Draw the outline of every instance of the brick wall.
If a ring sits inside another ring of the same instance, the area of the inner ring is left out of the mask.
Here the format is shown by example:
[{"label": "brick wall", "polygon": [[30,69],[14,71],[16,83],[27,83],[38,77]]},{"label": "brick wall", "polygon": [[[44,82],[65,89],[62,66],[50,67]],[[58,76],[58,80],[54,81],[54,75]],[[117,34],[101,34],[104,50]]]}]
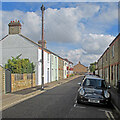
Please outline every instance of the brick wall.
[{"label": "brick wall", "polygon": [[64,79],[63,78],[63,61],[60,57],[58,60],[58,80]]},{"label": "brick wall", "polygon": [[98,61],[98,71],[99,75],[103,78],[109,83],[113,86],[116,87],[117,85],[117,81],[120,80],[120,46],[119,48],[120,44],[120,33],[112,42],[103,54]]},{"label": "brick wall", "polygon": [[85,74],[83,73],[87,72],[87,67],[86,67],[79,62],[78,64],[73,67],[73,71],[74,73],[78,73]]},{"label": "brick wall", "polygon": [[[13,92],[28,88],[33,87],[36,85],[35,82],[35,73],[33,73],[33,77],[31,80],[30,75],[31,74],[27,75],[29,74],[23,74],[23,76],[19,76],[21,75],[19,74],[11,74],[11,92]],[[21,77],[21,79],[19,78]]]}]

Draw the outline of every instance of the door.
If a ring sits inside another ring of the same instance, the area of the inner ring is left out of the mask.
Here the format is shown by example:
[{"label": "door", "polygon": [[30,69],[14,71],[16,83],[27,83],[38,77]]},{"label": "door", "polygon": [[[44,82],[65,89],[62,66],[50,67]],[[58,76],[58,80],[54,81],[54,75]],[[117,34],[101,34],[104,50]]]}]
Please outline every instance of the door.
[{"label": "door", "polygon": [[9,70],[5,70],[5,93],[10,93],[11,91],[11,72]]},{"label": "door", "polygon": [[49,67],[47,70],[47,83],[49,83]]}]

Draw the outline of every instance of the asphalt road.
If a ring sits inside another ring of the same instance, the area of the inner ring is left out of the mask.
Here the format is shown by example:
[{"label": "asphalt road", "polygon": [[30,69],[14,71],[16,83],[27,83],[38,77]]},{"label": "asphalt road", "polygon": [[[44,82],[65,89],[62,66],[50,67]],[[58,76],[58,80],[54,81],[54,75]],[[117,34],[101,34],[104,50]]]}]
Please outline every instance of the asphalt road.
[{"label": "asphalt road", "polygon": [[109,118],[114,119],[114,116],[112,112],[113,108],[110,106],[109,108],[102,106],[96,106],[81,104],[78,105],[76,102],[76,96],[79,86],[80,85],[76,84],[82,80],[82,77],[79,77],[69,82],[56,87],[41,94],[29,99],[11,107],[7,109],[2,112],[2,117],[5,118]]}]

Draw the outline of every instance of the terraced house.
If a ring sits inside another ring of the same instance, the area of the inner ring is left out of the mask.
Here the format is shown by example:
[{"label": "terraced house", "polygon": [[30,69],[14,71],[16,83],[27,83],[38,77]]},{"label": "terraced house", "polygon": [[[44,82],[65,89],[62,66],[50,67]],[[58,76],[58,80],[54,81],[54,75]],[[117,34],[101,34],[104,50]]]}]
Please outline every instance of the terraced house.
[{"label": "terraced house", "polygon": [[115,87],[117,86],[118,79],[119,81],[120,79],[120,32],[117,37],[111,42],[109,46],[102,55],[99,59],[98,62],[98,74],[101,75],[99,76],[103,78],[109,83]]},{"label": "terraced house", "polygon": [[[41,44],[41,40],[37,43],[33,41],[21,34],[21,23],[18,21],[12,21],[8,24],[9,28],[9,34],[5,36],[5,37],[0,40],[0,45],[2,45],[2,53],[1,52],[0,54],[2,54],[2,58],[0,61],[0,64],[3,66],[7,63],[8,59],[11,59],[11,56],[15,57],[21,54],[21,58],[25,58],[30,60],[30,61],[34,63],[35,67],[35,83],[36,85],[40,85],[42,84],[41,80],[42,82],[42,52],[41,48],[42,48]],[[54,81],[66,78],[67,76],[67,74],[64,74],[64,69],[67,69],[68,61],[66,61],[67,65],[65,66],[64,67],[64,62],[65,60],[63,58],[56,54],[46,48],[46,41],[44,41],[44,83],[48,83]]]},{"label": "terraced house", "polygon": [[63,60],[60,56],[58,59],[58,78],[59,80],[63,79],[64,75],[64,69],[63,71],[64,67],[63,68],[64,65],[64,60],[63,62],[64,58]]}]

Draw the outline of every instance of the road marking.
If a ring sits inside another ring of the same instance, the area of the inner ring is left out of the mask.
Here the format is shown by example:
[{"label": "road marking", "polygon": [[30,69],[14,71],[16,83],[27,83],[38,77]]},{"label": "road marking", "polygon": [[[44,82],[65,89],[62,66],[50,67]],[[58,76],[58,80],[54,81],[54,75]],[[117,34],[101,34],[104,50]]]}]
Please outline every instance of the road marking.
[{"label": "road marking", "polygon": [[80,106],[75,103],[74,106],[74,107],[79,108],[85,108],[87,107]]},{"label": "road marking", "polygon": [[87,107],[78,106],[81,108],[85,108]]},{"label": "road marking", "polygon": [[108,119],[112,120],[111,119],[115,120],[115,119],[111,111],[110,111],[99,109],[100,111],[104,111],[106,115],[108,118]]},{"label": "road marking", "polygon": [[105,111],[105,113],[108,119],[110,120],[110,117],[107,111]]},{"label": "road marking", "polygon": [[74,104],[74,107],[76,107],[76,104]]},{"label": "road marking", "polygon": [[109,115],[110,114],[112,119],[115,120],[114,116],[113,116],[112,112],[109,111]]}]

